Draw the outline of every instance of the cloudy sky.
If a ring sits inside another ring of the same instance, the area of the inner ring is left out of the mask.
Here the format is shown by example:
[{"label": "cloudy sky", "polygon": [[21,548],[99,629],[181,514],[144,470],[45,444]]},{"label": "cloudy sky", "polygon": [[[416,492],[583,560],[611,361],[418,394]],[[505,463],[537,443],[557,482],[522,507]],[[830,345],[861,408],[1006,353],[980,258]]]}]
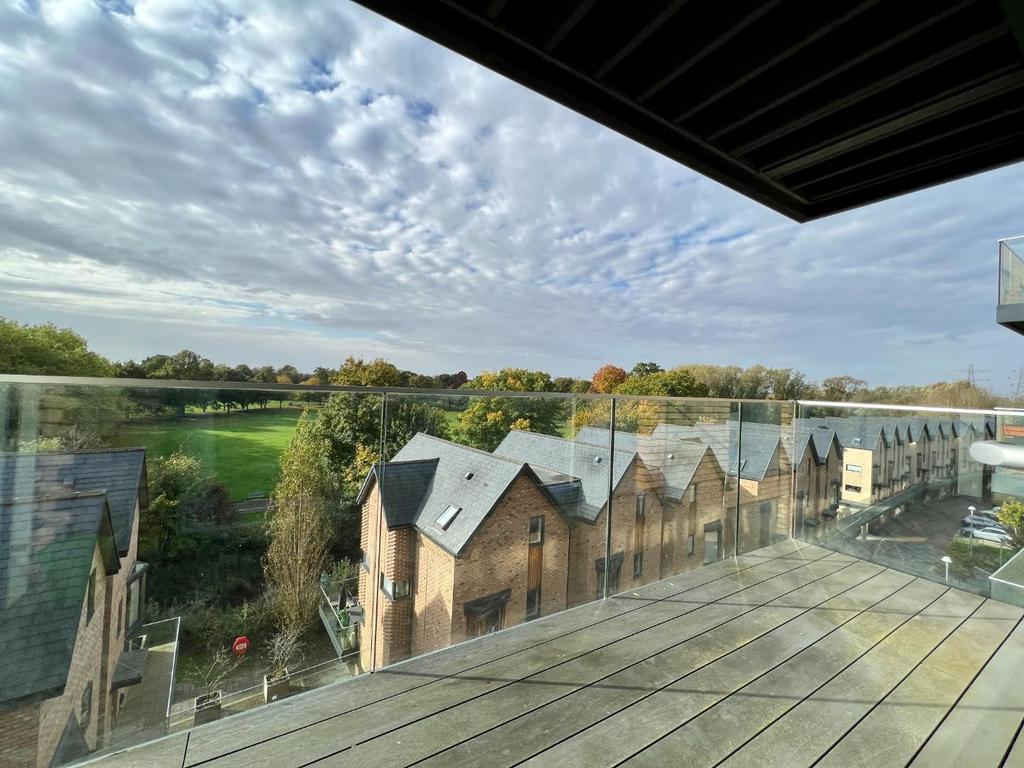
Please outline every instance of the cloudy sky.
[{"label": "cloudy sky", "polygon": [[27,322],[53,321],[80,330],[97,350],[119,360],[188,347],[223,362],[333,365],[349,354],[389,357],[401,366],[427,372],[519,365],[584,376],[609,360],[628,367],[638,360],[797,367],[813,378],[847,372],[881,384],[955,378],[973,362],[983,382],[1003,392],[1024,364],[1024,340],[994,325],[997,238],[1024,232],[1024,163],[802,226],[348,2],[253,3],[212,0],[0,1],[0,314]]}]

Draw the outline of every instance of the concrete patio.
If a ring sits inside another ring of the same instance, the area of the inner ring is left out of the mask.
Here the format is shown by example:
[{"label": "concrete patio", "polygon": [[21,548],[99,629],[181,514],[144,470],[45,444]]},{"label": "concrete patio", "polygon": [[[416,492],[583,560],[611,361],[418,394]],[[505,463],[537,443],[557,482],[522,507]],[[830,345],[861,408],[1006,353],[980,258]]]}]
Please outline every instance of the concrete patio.
[{"label": "concrete patio", "polygon": [[853,766],[1024,766],[1024,739],[1018,738],[1024,714],[1024,636],[1020,609],[814,546],[787,541],[593,604],[559,614],[123,752],[98,759],[98,767],[183,766],[296,768],[300,766],[519,765]]}]

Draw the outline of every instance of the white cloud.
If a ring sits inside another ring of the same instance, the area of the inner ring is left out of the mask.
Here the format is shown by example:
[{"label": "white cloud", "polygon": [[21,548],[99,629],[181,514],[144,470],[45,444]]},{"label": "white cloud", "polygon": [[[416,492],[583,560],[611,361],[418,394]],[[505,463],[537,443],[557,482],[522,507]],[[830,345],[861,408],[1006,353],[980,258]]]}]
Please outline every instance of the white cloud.
[{"label": "white cloud", "polygon": [[848,371],[880,383],[949,377],[973,361],[1002,389],[1018,344],[994,324],[995,239],[1019,228],[1017,200],[1024,199],[1024,166],[1009,169],[801,226],[351,4],[139,1],[133,7],[68,1],[0,8],[0,313],[28,321],[54,320],[83,330],[98,349],[120,359],[187,346],[224,361],[331,364],[348,354],[387,355],[403,366],[431,371],[519,364],[584,375],[608,360],[628,366],[640,359],[796,366],[815,377]]}]

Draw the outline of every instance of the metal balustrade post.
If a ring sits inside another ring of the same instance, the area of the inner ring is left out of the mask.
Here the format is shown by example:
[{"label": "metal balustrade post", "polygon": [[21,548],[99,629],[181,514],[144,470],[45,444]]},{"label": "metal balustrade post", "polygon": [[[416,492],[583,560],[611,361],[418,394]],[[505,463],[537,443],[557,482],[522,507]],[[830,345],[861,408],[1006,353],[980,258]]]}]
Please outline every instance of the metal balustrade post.
[{"label": "metal balustrade post", "polygon": [[381,551],[384,527],[383,504],[383,486],[386,460],[387,396],[386,392],[381,395],[379,434],[379,453],[377,487],[377,523],[376,550],[372,570],[368,577],[368,593],[373,595],[373,616],[370,645],[371,650],[370,667],[369,672],[375,672],[377,668],[377,632],[380,619],[379,603],[380,599]]},{"label": "metal balustrade post", "polygon": [[739,543],[741,532],[740,526],[741,522],[740,511],[741,482],[742,460],[742,427],[743,423],[742,419],[743,403],[738,401],[737,406],[738,423],[736,465],[736,480],[735,518],[734,527],[734,547],[733,558],[739,555]]}]

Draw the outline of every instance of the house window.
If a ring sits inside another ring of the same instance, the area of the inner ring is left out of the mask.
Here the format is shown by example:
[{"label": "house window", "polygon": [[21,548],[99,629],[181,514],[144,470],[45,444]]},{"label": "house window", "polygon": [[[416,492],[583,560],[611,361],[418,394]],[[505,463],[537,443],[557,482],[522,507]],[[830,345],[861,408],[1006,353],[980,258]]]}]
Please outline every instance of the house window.
[{"label": "house window", "polygon": [[846,464],[845,467],[846,471],[855,472],[862,472],[862,466],[855,464]]},{"label": "house window", "polygon": [[453,505],[448,505],[444,511],[438,516],[434,523],[435,527],[443,531],[446,531],[454,521],[461,510],[460,507]]},{"label": "house window", "polygon": [[634,537],[633,576],[638,577],[642,576],[645,538],[645,494],[639,494],[636,498]]},{"label": "house window", "polygon": [[96,571],[94,568],[90,574],[87,589],[87,623],[91,620],[95,612],[96,584]]},{"label": "house window", "polygon": [[692,556],[695,552],[695,537],[692,533],[688,536],[687,547],[687,554]]},{"label": "house window", "polygon": [[544,516],[535,516],[530,518],[529,525],[529,545],[539,545],[543,544],[544,536]]},{"label": "house window", "polygon": [[468,634],[472,637],[493,633],[503,628],[507,603],[511,594],[511,590],[507,589],[501,592],[492,594],[485,597],[470,601],[464,604],[464,612],[466,617]]},{"label": "house window", "polygon": [[120,603],[118,608],[118,612],[117,633],[120,637],[123,633],[124,603]]},{"label": "house window", "polygon": [[858,493],[862,492],[862,488],[863,487],[849,484],[847,484],[843,487],[848,491]]},{"label": "house window", "polygon": [[693,482],[690,487],[690,500],[691,504],[696,503],[697,499],[697,483]]},{"label": "house window", "polygon": [[88,728],[91,722],[93,691],[93,686],[92,681],[89,681],[83,690],[80,705],[80,713],[79,722],[80,726],[83,730]]},{"label": "house window", "polygon": [[380,588],[389,599],[394,600],[410,597],[411,591],[411,586],[410,581],[406,580],[402,581],[393,581],[389,579],[382,573],[380,575]]},{"label": "house window", "polygon": [[539,615],[541,610],[541,591],[539,586],[538,588],[529,589],[527,593],[526,604],[526,618],[533,618]]}]

